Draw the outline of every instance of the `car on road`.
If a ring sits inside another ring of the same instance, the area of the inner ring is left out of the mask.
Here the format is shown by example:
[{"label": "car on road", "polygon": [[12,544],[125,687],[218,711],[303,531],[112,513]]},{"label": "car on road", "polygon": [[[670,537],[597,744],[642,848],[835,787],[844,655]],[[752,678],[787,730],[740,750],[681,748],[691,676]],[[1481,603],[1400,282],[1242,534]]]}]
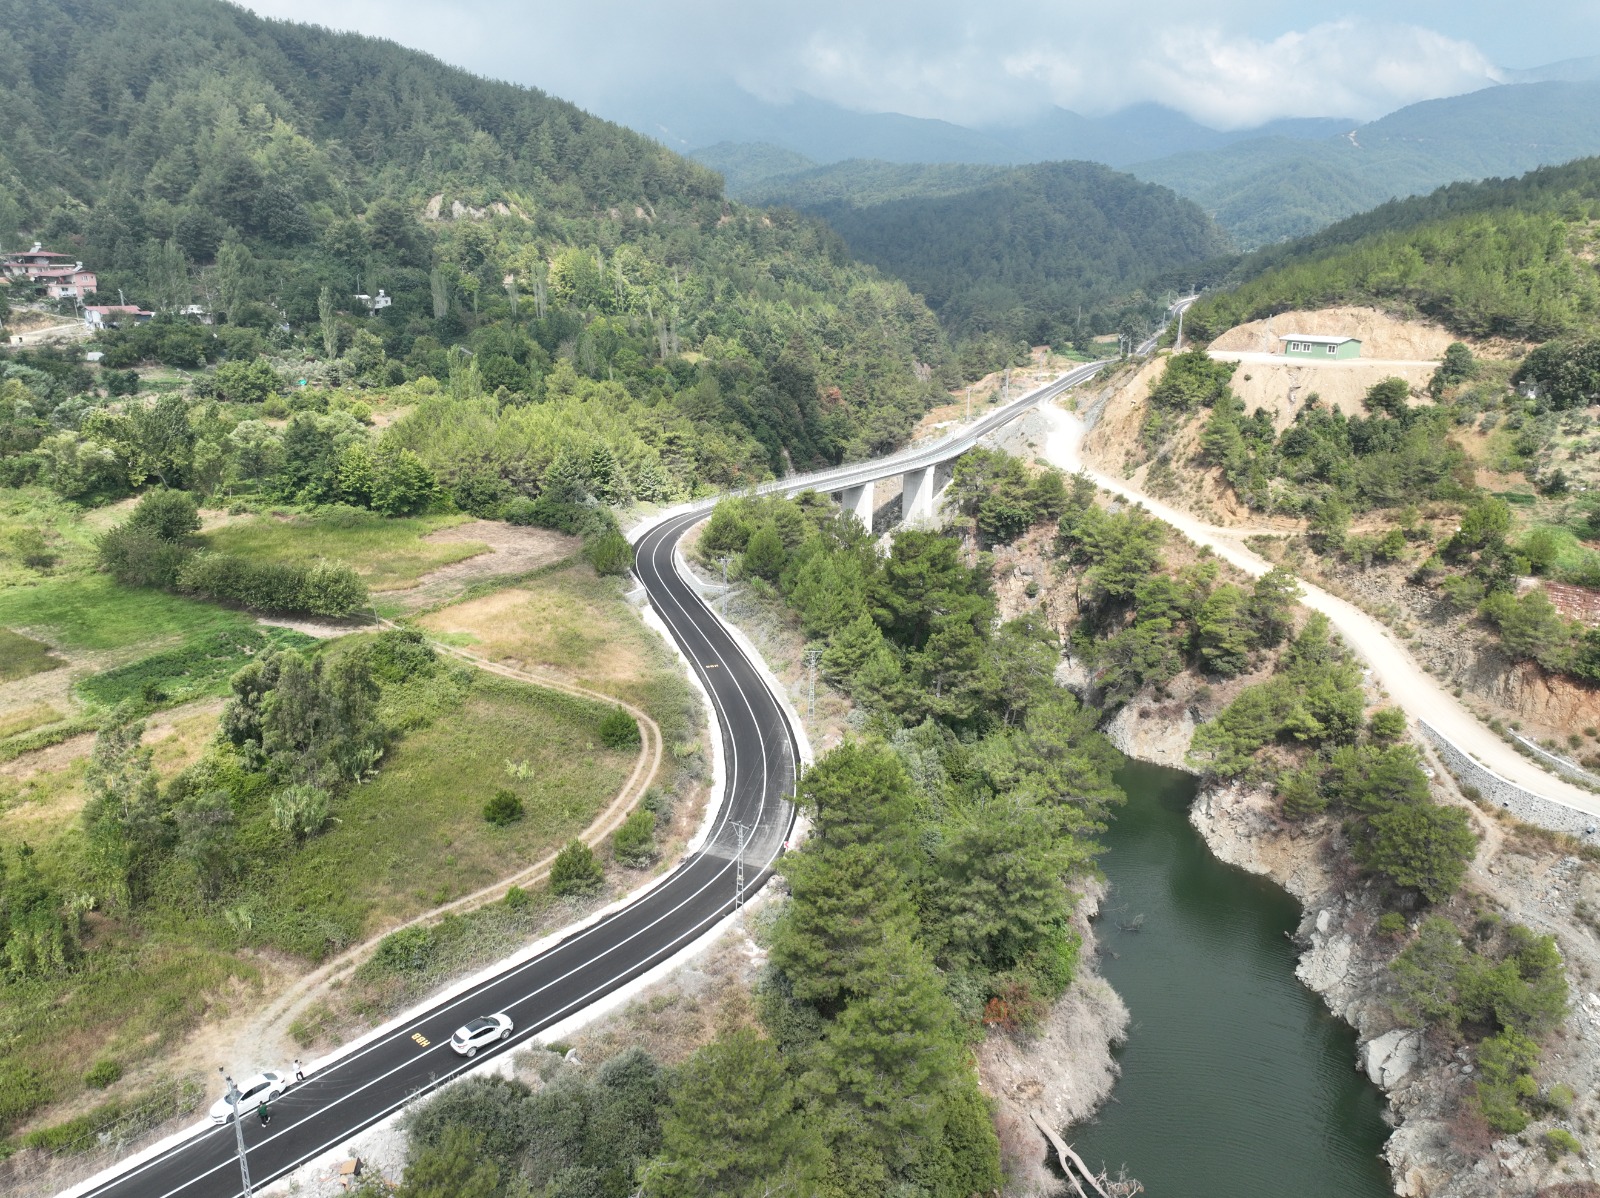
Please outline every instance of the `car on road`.
[{"label": "car on road", "polygon": [[[238,1110],[247,1114],[257,1109],[263,1103],[270,1103],[285,1092],[289,1084],[287,1076],[271,1071],[266,1071],[248,1078],[238,1085]],[[209,1111],[212,1121],[217,1124],[225,1124],[234,1113],[234,1105],[226,1095],[212,1104]]]},{"label": "car on road", "polygon": [[502,1012],[493,1015],[477,1018],[458,1029],[451,1038],[450,1045],[455,1052],[466,1057],[475,1057],[480,1049],[497,1041],[508,1039],[513,1030],[513,1021]]}]

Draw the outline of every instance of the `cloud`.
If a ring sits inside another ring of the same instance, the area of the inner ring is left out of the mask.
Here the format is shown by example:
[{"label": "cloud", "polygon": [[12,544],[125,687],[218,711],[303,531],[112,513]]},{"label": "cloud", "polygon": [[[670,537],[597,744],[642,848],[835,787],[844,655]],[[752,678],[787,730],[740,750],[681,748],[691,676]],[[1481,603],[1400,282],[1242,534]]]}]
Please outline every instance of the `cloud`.
[{"label": "cloud", "polygon": [[1346,19],[1281,34],[1269,40],[1225,33],[1214,27],[1171,27],[1115,58],[1036,50],[1007,57],[1004,69],[1018,78],[1040,80],[1056,104],[1081,110],[1107,111],[1152,98],[1220,128],[1249,127],[1277,117],[1338,115],[1369,119],[1409,103],[1474,90],[1497,81],[1499,72],[1475,46],[1420,27]]},{"label": "cloud", "polygon": [[[1342,115],[1367,119],[1414,101],[1476,89],[1496,80],[1493,64],[1470,40],[1385,17],[1393,9],[1381,0],[1349,0],[1345,15],[1304,27],[1267,23],[1257,0],[1214,0],[1199,20],[1191,3],[1146,0],[1135,17],[1115,6],[1086,6],[1054,0],[813,0],[805,4],[718,0],[589,0],[581,5],[551,0],[246,0],[257,12],[387,36],[473,70],[533,85],[603,111],[624,98],[729,81],[764,99],[782,102],[801,92],[860,111],[893,111],[973,125],[1014,121],[1051,104],[1098,114],[1147,100],[1167,104],[1211,125],[1244,128],[1279,116]],[[1477,11],[1471,6],[1420,5],[1443,16]]]}]

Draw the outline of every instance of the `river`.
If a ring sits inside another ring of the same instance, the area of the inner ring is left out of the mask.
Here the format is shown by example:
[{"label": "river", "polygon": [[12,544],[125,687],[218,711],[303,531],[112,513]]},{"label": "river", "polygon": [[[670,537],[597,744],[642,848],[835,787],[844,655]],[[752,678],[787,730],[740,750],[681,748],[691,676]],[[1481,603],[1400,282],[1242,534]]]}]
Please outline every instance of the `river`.
[{"label": "river", "polygon": [[1354,1066],[1355,1038],[1294,975],[1297,951],[1286,935],[1299,925],[1299,904],[1274,883],[1218,861],[1186,818],[1196,781],[1177,771],[1130,761],[1117,779],[1130,798],[1112,823],[1102,864],[1111,884],[1099,924],[1103,973],[1132,1012],[1127,1043],[1118,1054],[1123,1072],[1110,1100],[1092,1121],[1069,1130],[1068,1138],[1091,1167],[1124,1164],[1155,1198],[1381,1198],[1392,1195],[1386,1167],[1378,1155],[1387,1135],[1381,1094]]}]

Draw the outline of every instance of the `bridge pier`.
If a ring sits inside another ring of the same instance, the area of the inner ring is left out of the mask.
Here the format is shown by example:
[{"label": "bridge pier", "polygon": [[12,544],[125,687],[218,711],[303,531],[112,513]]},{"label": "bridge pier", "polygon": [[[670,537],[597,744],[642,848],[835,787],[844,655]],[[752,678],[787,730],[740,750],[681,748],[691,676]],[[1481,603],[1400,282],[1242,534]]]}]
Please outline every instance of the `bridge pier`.
[{"label": "bridge pier", "polygon": [[875,506],[875,483],[871,480],[860,485],[848,488],[836,493],[844,513],[854,515],[869,533],[872,529]]},{"label": "bridge pier", "polygon": [[937,513],[938,497],[949,484],[953,475],[953,461],[947,461],[905,472],[903,476],[902,521],[909,527],[926,527],[933,524]]}]

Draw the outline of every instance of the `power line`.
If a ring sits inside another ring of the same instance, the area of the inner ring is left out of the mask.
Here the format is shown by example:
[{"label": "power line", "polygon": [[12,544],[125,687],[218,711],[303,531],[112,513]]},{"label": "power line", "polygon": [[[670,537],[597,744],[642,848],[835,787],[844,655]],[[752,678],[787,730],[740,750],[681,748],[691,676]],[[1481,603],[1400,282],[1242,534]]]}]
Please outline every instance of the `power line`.
[{"label": "power line", "polygon": [[750,830],[745,823],[734,823],[738,834],[738,845],[736,863],[736,906],[740,908],[744,905],[745,876],[744,871],[744,858]]}]

